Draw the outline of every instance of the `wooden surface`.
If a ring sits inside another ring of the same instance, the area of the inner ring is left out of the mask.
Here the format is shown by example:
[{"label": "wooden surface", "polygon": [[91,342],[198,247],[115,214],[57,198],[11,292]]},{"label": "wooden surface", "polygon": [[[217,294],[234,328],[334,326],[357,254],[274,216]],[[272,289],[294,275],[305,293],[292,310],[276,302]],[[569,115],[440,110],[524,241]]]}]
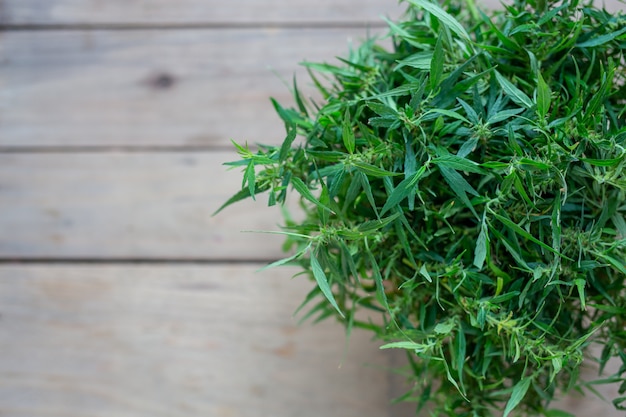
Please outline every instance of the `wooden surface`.
[{"label": "wooden surface", "polygon": [[215,417],[320,416],[354,417],[387,415],[388,388],[385,357],[374,348],[363,333],[355,334],[346,350],[342,329],[332,323],[298,327],[292,313],[312,286],[305,278],[290,281],[292,270],[255,273],[258,266],[229,266],[75,265],[5,265],[0,268],[2,327],[0,339],[0,414],[4,416],[211,416]]},{"label": "wooden surface", "polygon": [[12,214],[0,216],[0,259],[66,258],[75,259],[153,259],[232,261],[268,261],[281,257],[282,236],[243,231],[277,231],[282,219],[278,207],[268,208],[266,196],[260,195],[255,203],[251,200],[240,203],[214,217],[213,213],[241,186],[240,169],[227,171],[222,162],[238,159],[231,151],[185,152],[138,152],[8,153],[0,154],[0,212]]},{"label": "wooden surface", "polygon": [[368,36],[365,29],[344,28],[328,29],[272,29],[168,30],[146,30],[130,31],[100,30],[21,31],[6,32],[0,44],[0,87],[0,147],[186,146],[231,148],[230,139],[255,143],[279,143],[285,136],[284,129],[269,100],[270,95],[289,106],[293,103],[283,80],[290,84],[295,72],[305,93],[313,91],[303,69],[297,64],[303,60],[332,62],[335,56],[345,53],[349,39],[357,41]]},{"label": "wooden surface", "polygon": [[[390,398],[403,392],[402,380],[380,369],[402,365],[402,358],[380,351],[368,334],[356,332],[346,353],[342,328],[334,323],[297,327],[292,313],[312,284],[303,279],[290,280],[292,269],[254,273],[266,261],[279,258],[281,237],[239,232],[243,230],[277,230],[278,211],[264,208],[265,201],[243,203],[214,218],[209,215],[241,184],[237,171],[226,171],[220,163],[237,158],[229,144],[230,138],[251,142],[278,143],[285,132],[268,99],[272,95],[289,106],[288,84],[295,72],[305,93],[311,91],[299,61],[330,61],[347,50],[347,43],[382,31],[379,16],[400,14],[396,0],[253,0],[132,0],[0,0],[0,308],[0,416],[175,417],[262,417],[406,417],[412,415],[410,407],[389,405]],[[579,415],[617,416],[609,405],[591,399],[566,401],[565,406],[580,411]]]},{"label": "wooden surface", "polygon": [[0,23],[31,24],[140,23],[180,23],[184,24],[203,23],[233,24],[240,23],[262,24],[269,23],[309,23],[345,25],[367,22],[379,24],[381,15],[397,15],[401,9],[396,0],[366,0],[352,1],[320,0],[292,0],[287,2],[280,0],[232,0],[228,1],[206,0],[178,0],[174,1],[162,0],[106,1],[94,0],[4,0],[1,4],[2,19]]}]

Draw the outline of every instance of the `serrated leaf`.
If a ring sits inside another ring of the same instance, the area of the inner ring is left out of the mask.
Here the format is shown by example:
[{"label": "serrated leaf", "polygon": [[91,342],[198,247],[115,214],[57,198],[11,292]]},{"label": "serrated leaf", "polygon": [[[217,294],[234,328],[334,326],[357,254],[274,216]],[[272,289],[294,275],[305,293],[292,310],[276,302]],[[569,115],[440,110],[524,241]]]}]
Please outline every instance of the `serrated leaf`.
[{"label": "serrated leaf", "polygon": [[316,205],[318,207],[324,210],[331,211],[328,207],[324,206],[321,202],[316,199],[310,191],[307,186],[299,177],[294,177],[291,179],[291,183],[296,190],[302,197]]},{"label": "serrated leaf", "polygon": [[475,162],[466,158],[461,157],[457,155],[448,154],[449,155],[440,156],[432,160],[433,163],[459,171],[471,172],[474,173],[483,174],[485,171]]},{"label": "serrated leaf", "polygon": [[432,347],[429,345],[421,344],[409,341],[402,341],[400,342],[394,342],[390,343],[380,346],[379,350],[380,349],[398,348],[402,349],[413,350],[421,353],[427,351]]},{"label": "serrated leaf", "polygon": [[420,268],[419,270],[419,274],[427,280],[427,281],[432,283],[432,278],[428,272],[424,263]]},{"label": "serrated leaf", "polygon": [[298,88],[295,74],[294,73],[293,80],[293,92],[294,98],[299,109],[301,113],[308,116],[308,112],[304,103],[304,102],[301,97],[301,94]]},{"label": "serrated leaf", "polygon": [[319,288],[323,294],[332,306],[341,316],[345,318],[344,314],[342,312],[337,304],[329,284],[327,277],[313,252],[311,252],[310,257],[311,267],[313,275]]},{"label": "serrated leaf", "polygon": [[381,229],[389,225],[399,217],[400,213],[396,213],[383,219],[377,220],[366,221],[360,224],[357,229],[360,232],[369,232]]},{"label": "serrated leaf", "polygon": [[432,90],[435,90],[438,86],[441,80],[443,74],[444,62],[444,55],[442,41],[443,36],[440,34],[437,39],[437,40],[430,65],[430,85]]},{"label": "serrated leaf", "polygon": [[624,160],[624,156],[621,157],[612,159],[601,159],[581,158],[580,160],[591,165],[605,167],[609,167],[614,166],[618,164]]},{"label": "serrated leaf", "polygon": [[461,324],[459,324],[457,333],[455,338],[456,360],[457,373],[459,384],[463,393],[465,393],[463,373],[464,363],[465,365],[466,349],[466,338]]},{"label": "serrated leaf", "polygon": [[272,268],[284,265],[302,256],[310,249],[311,245],[312,244],[309,244],[303,249],[288,257],[278,260],[267,265],[258,270],[263,271]]},{"label": "serrated leaf", "polygon": [[380,214],[379,214],[375,199],[374,199],[372,190],[371,185],[367,176],[362,172],[356,172],[356,176],[361,185],[363,190],[370,205],[376,214],[377,218],[380,218]]},{"label": "serrated leaf", "polygon": [[422,166],[420,169],[410,176],[406,178],[396,187],[388,198],[383,207],[380,214],[383,215],[394,207],[398,206],[411,192],[417,184],[422,175],[425,173],[426,167]]},{"label": "serrated leaf", "polygon": [[527,392],[531,382],[531,378],[526,377],[520,380],[513,388],[511,396],[506,405],[504,412],[503,417],[507,417],[510,413],[522,400],[525,396]]},{"label": "serrated leaf", "polygon": [[478,216],[466,193],[479,196],[478,192],[455,170],[445,166],[439,165],[439,169],[442,175],[455,194],[472,212],[477,218]]},{"label": "serrated leaf", "polygon": [[460,98],[457,98],[457,101],[461,104],[465,111],[467,116],[473,125],[475,125],[479,124],[480,120],[480,118],[476,111],[466,102]]},{"label": "serrated leaf", "polygon": [[476,243],[473,264],[480,270],[483,268],[486,257],[487,257],[489,240],[488,235],[488,229],[486,225],[486,219],[484,213],[481,225],[481,230],[478,236]]},{"label": "serrated leaf", "polygon": [[296,133],[297,133],[295,125],[288,125],[287,130],[288,128],[288,133],[281,146],[279,154],[279,161],[283,163],[286,159],[291,149],[291,146],[296,137]]},{"label": "serrated leaf", "polygon": [[[234,195],[229,199],[212,214],[212,216],[215,216],[225,208],[235,203],[251,196],[249,188],[246,188],[241,190]],[[256,190],[259,192],[265,191],[270,187],[263,187]]]},{"label": "serrated leaf", "polygon": [[478,137],[473,137],[468,140],[460,147],[458,153],[457,151],[457,156],[463,158],[467,156],[475,150],[478,143]]},{"label": "serrated leaf", "polygon": [[573,261],[572,259],[562,254],[550,246],[539,240],[515,223],[509,219],[498,214],[492,211],[492,214],[501,222],[507,226],[516,233],[525,238],[537,244],[556,255],[568,260]]},{"label": "serrated leaf", "polygon": [[625,33],[626,33],[626,27],[621,29],[614,32],[596,37],[575,45],[576,47],[581,48],[591,48],[599,46],[605,43],[609,42]]},{"label": "serrated leaf", "polygon": [[537,112],[541,118],[545,118],[549,110],[551,101],[551,93],[550,89],[548,85],[543,78],[541,73],[537,72]]},{"label": "serrated leaf", "polygon": [[454,328],[456,323],[452,320],[446,320],[448,321],[442,323],[438,323],[433,329],[435,333],[442,335],[446,335],[450,333]]},{"label": "serrated leaf", "polygon": [[492,124],[494,124],[508,119],[525,111],[525,109],[523,108],[519,108],[515,109],[509,109],[500,111],[496,113],[487,120],[487,123]]},{"label": "serrated leaf", "polygon": [[354,133],[351,122],[351,117],[350,113],[349,108],[346,108],[342,125],[342,137],[344,145],[349,153],[353,154],[355,150],[355,146],[356,142]]},{"label": "serrated leaf", "polygon": [[516,103],[523,106],[528,109],[531,109],[533,106],[533,102],[526,94],[504,77],[497,71],[495,71],[496,77],[500,85],[508,96]]},{"label": "serrated leaf", "polygon": [[429,110],[426,114],[431,113],[435,113],[445,115],[464,122],[468,124],[472,124],[471,123],[468,119],[456,112],[451,110],[443,109],[431,109],[433,110]]},{"label": "serrated leaf", "polygon": [[406,66],[422,70],[430,70],[433,57],[433,52],[429,51],[423,51],[414,54],[402,60],[397,61],[397,65],[395,68],[396,71]]},{"label": "serrated leaf", "polygon": [[426,0],[407,0],[412,4],[427,11],[439,19],[441,23],[453,32],[464,39],[469,41],[470,39],[469,35],[463,26],[452,16],[444,10],[438,5],[430,2]]},{"label": "serrated leaf", "polygon": [[371,269],[372,267],[373,277],[375,282],[376,288],[376,292],[380,302],[385,309],[389,312],[389,307],[385,290],[382,277],[379,266],[375,259],[370,250],[366,246],[366,253]]},{"label": "serrated leaf", "polygon": [[353,166],[363,173],[369,176],[374,177],[387,177],[400,175],[397,173],[391,172],[373,165],[360,161],[352,162]]}]

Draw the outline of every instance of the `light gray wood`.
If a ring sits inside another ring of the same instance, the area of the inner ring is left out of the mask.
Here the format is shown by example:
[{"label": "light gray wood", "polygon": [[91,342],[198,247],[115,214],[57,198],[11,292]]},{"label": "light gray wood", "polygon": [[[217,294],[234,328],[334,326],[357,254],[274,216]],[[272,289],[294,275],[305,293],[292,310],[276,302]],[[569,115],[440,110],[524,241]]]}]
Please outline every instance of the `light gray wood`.
[{"label": "light gray wood", "polygon": [[211,259],[215,260],[276,259],[281,257],[282,236],[241,232],[248,230],[276,231],[283,222],[279,207],[267,208],[267,196],[259,195],[256,204],[251,200],[237,204],[215,217],[210,215],[241,187],[240,169],[228,170],[221,163],[238,159],[235,152],[113,153],[0,154],[0,258],[50,258]]},{"label": "light gray wood", "polygon": [[337,62],[333,57],[347,54],[350,38],[355,42],[367,36],[365,29],[251,29],[245,30],[106,31],[5,32],[0,43],[0,146],[211,146],[230,146],[230,140],[269,143],[278,143],[285,137],[283,123],[276,115],[268,97],[274,96],[287,107],[293,105],[289,89],[280,78],[290,85],[295,72],[306,95],[310,95],[313,89],[304,69],[297,64],[303,60]]},{"label": "light gray wood", "polygon": [[[401,3],[394,0],[294,0],[287,2],[279,0],[231,0],[226,2],[217,0],[142,0],[129,2],[122,0],[4,0],[0,5],[0,23],[8,24],[181,24],[242,23],[256,23],[293,24],[304,23],[339,24],[347,22],[361,23],[368,22],[379,24],[382,16],[398,17],[405,9],[406,2]],[[624,5],[615,0],[606,0],[607,8],[611,10],[623,10]],[[484,0],[478,2],[488,8],[500,8],[500,0]]]},{"label": "light gray wood", "polygon": [[388,415],[387,358],[363,332],[355,331],[346,350],[342,325],[329,322],[298,327],[292,313],[313,284],[302,277],[290,281],[293,270],[282,269],[255,274],[257,266],[41,265],[1,265],[0,270],[1,321],[0,327],[0,416],[156,417],[199,416],[224,417],[379,417]]},{"label": "light gray wood", "polygon": [[228,1],[210,0],[178,0],[174,2],[166,0],[142,0],[138,1],[110,0],[105,1],[89,0],[4,0],[1,4],[0,22],[18,24],[25,23],[34,24],[113,23],[202,23],[213,22],[242,23],[255,22],[290,23],[313,22],[331,23],[336,22],[363,22],[380,21],[380,16],[398,12],[400,8],[397,1],[389,0],[344,0],[340,1],[326,0],[294,0],[287,2],[279,0],[232,0]]}]

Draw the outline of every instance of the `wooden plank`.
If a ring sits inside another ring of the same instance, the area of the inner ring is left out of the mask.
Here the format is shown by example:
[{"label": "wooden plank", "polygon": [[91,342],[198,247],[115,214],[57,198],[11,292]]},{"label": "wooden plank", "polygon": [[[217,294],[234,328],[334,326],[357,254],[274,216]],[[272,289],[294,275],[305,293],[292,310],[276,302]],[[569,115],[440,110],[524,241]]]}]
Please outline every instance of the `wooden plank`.
[{"label": "wooden plank", "polygon": [[[83,24],[213,24],[217,23],[246,24],[290,24],[313,23],[326,25],[369,22],[379,25],[381,16],[399,17],[404,10],[406,3],[386,0],[292,0],[288,2],[277,0],[231,0],[227,2],[216,0],[178,0],[174,2],[166,0],[146,0],[129,2],[121,0],[4,0],[0,5],[0,24],[62,25]],[[617,0],[605,0],[608,10],[623,10],[623,5]],[[483,0],[478,2],[489,8],[501,7],[499,0]]]},{"label": "wooden plank", "polygon": [[164,153],[139,153],[0,154],[0,257],[6,259],[48,258],[129,259],[206,259],[210,260],[275,259],[281,257],[282,236],[240,232],[246,230],[277,230],[282,218],[278,207],[267,208],[267,196],[259,196],[257,204],[252,201],[242,202],[215,217],[210,215],[242,186],[239,170],[227,171],[222,162],[239,158],[234,152],[180,152]]},{"label": "wooden plank", "polygon": [[400,8],[395,1],[381,0],[344,0],[339,2],[331,0],[294,0],[287,2],[279,0],[231,0],[226,2],[217,0],[178,0],[174,2],[166,0],[147,0],[137,1],[109,0],[105,1],[91,0],[4,0],[0,5],[0,23],[20,24],[131,23],[213,23],[217,22],[238,23],[261,22],[286,23],[318,22],[331,23],[380,21],[380,16],[398,12]]},{"label": "wooden plank", "polygon": [[284,129],[269,100],[270,95],[291,107],[293,100],[281,77],[290,84],[294,71],[307,95],[312,91],[306,72],[298,63],[303,60],[334,62],[334,56],[347,54],[349,40],[366,37],[366,31],[357,29],[251,29],[244,30],[111,31],[5,32],[0,48],[0,147],[61,146],[230,146],[230,138],[248,142],[278,143],[284,136]]},{"label": "wooden plank", "polygon": [[0,340],[0,414],[4,416],[176,417],[183,416],[242,417],[363,417],[388,415],[386,357],[368,335],[355,330],[347,350],[342,326],[331,322],[298,327],[292,313],[313,284],[304,279],[290,280],[291,271],[279,270],[256,274],[254,266],[202,266],[40,265],[36,266],[2,265],[0,269],[0,293],[2,309]]}]

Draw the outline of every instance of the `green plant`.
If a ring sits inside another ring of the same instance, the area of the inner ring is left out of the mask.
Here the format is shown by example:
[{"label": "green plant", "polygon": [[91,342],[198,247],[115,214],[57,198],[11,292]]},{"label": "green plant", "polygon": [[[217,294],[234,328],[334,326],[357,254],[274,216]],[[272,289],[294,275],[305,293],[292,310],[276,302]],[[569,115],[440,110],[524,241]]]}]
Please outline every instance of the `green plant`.
[{"label": "green plant", "polygon": [[[367,328],[386,343],[381,347],[407,350],[415,387],[402,398],[423,405],[431,401],[436,416],[487,416],[504,409],[504,414],[563,416],[570,415],[547,406],[562,391],[592,389],[594,383],[621,383],[614,406],[626,410],[626,173],[626,17],[574,0],[553,3],[542,0],[519,0],[487,16],[472,1],[438,4],[425,0],[408,0],[408,10],[401,20],[389,23],[387,46],[374,39],[367,40],[336,65],[304,62],[323,100],[305,100],[294,83],[295,109],[274,105],[288,132],[282,146],[260,146],[257,152],[236,144],[242,159],[229,165],[245,167],[243,188],[223,206],[263,192],[269,193],[269,204],[283,203],[294,190],[307,217],[300,223],[288,219],[283,231],[294,254],[271,265],[298,263],[317,284],[306,298],[307,316],[338,317],[348,328]],[[594,382],[583,381],[578,374],[584,360],[596,361],[601,369],[615,356],[622,364],[613,374]],[[367,309],[383,320],[358,321],[355,311]],[[595,358],[588,348],[595,343],[604,347]]]}]

